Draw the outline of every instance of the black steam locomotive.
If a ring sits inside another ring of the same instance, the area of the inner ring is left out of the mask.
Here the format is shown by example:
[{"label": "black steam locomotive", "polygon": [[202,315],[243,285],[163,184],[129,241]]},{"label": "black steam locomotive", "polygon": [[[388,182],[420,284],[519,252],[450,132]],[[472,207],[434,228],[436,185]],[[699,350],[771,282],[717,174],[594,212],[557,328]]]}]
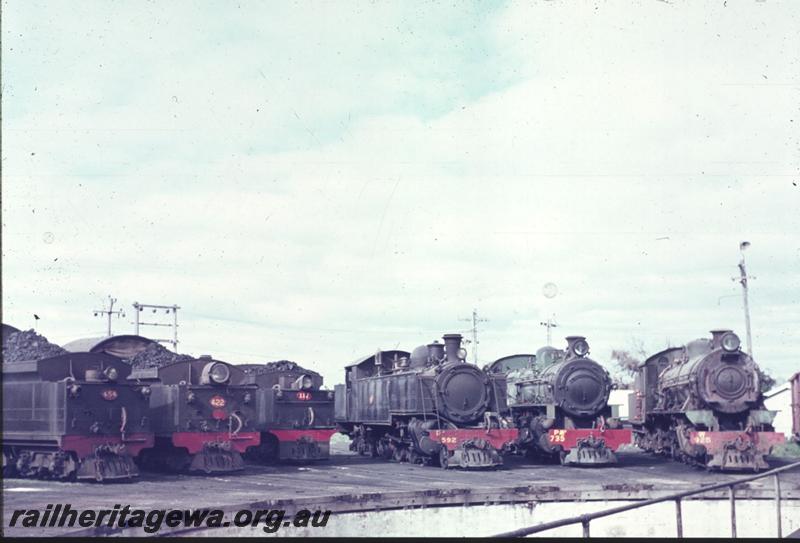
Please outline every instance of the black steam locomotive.
[{"label": "black steam locomotive", "polygon": [[142,455],[143,465],[171,470],[210,473],[238,470],[244,467],[242,455],[248,448],[259,446],[260,434],[256,427],[256,401],[257,387],[249,382],[248,376],[238,367],[213,359],[209,356],[202,356],[198,359],[179,362],[156,368],[135,369],[128,379],[148,386],[150,415],[156,439],[156,447]]},{"label": "black steam locomotive", "polygon": [[98,481],[127,480],[139,475],[133,459],[142,451],[154,446],[154,436],[150,426],[147,387],[126,381],[131,369],[119,359],[105,354],[71,353],[48,358],[3,365],[3,476],[38,477],[65,480],[89,480]]},{"label": "black steam locomotive", "polygon": [[248,382],[258,386],[255,405],[257,414],[256,427],[260,433],[261,445],[248,451],[247,458],[262,462],[268,462],[278,460],[305,461],[329,459],[330,450],[330,438],[336,432],[334,418],[334,392],[321,389],[324,378],[316,372],[306,369],[291,361],[278,361],[264,364],[250,364],[236,366],[245,372]]},{"label": "black steam locomotive", "polygon": [[765,410],[755,360],[740,349],[740,338],[730,330],[714,330],[711,337],[694,340],[683,346],[670,348],[650,356],[642,365],[636,379],[635,392],[630,397],[630,419],[634,426],[637,444],[645,450],[666,455],[678,460],[712,470],[756,470],[769,468],[765,458],[775,444],[784,442],[783,434],[774,432],[772,425],[775,412]]},{"label": "black steam locomotive", "polygon": [[505,375],[507,379],[509,403],[519,434],[516,444],[518,449],[530,455],[550,459],[558,459],[564,465],[599,465],[617,463],[615,452],[621,445],[632,443],[631,431],[623,428],[615,410],[607,404],[612,384],[609,374],[600,364],[588,357],[589,346],[583,336],[569,336],[566,351],[550,347],[540,348],[535,355],[514,355],[498,359],[486,369],[491,373]]},{"label": "black steam locomotive", "polygon": [[467,353],[461,346],[461,335],[446,334],[443,345],[437,342],[416,348],[412,353],[397,350],[377,352],[346,367],[345,384],[336,386],[336,420],[341,431],[353,439],[351,449],[363,454],[426,465],[437,463],[443,468],[453,467],[472,468],[490,467],[502,464],[501,452],[507,449],[518,436],[507,417],[505,376],[487,374],[477,367],[464,361]]}]

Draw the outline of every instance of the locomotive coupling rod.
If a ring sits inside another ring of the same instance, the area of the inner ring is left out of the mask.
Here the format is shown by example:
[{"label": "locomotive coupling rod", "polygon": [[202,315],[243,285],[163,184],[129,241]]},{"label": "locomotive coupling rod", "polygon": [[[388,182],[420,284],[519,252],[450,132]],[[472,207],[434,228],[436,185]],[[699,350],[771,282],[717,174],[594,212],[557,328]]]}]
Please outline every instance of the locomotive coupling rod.
[{"label": "locomotive coupling rod", "polygon": [[[516,538],[556,528],[581,523],[584,527],[584,533],[588,533],[588,524],[592,520],[663,502],[681,500],[687,497],[705,493],[716,490],[729,489],[729,496],[732,506],[732,528],[735,535],[735,509],[733,488],[738,485],[767,477],[776,476],[780,473],[800,468],[800,461],[798,461],[763,473],[742,478],[732,482],[726,482],[666,496],[647,500],[643,500],[636,503],[554,521],[544,523],[494,535],[494,537]],[[780,487],[776,483],[776,504],[780,503]]]}]

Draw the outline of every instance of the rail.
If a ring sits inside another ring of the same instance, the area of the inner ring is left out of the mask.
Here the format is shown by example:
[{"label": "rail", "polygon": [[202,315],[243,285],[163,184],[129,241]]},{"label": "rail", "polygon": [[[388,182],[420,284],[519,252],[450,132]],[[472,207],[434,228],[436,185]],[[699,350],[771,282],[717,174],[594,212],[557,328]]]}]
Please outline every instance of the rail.
[{"label": "rail", "polygon": [[522,537],[560,527],[582,523],[584,537],[590,537],[590,522],[596,519],[664,502],[674,501],[676,506],[677,538],[683,538],[682,499],[720,489],[728,488],[731,514],[731,537],[737,538],[736,519],[735,487],[742,484],[768,477],[774,477],[774,485],[777,527],[777,537],[782,539],[780,473],[800,468],[800,462],[793,463],[759,474],[690,491],[686,491],[658,498],[646,500],[636,503],[541,524],[495,535],[494,537]]}]

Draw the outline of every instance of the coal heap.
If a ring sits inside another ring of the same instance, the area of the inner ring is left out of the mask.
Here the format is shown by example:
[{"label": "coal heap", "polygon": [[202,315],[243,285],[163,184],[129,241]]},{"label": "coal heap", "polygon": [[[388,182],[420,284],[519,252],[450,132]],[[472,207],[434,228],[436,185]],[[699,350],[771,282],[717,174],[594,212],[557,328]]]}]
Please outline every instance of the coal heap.
[{"label": "coal heap", "polygon": [[155,342],[148,345],[148,347],[127,361],[135,368],[143,368],[162,367],[177,362],[194,360],[194,357],[184,354],[174,353],[158,343]]},{"label": "coal heap", "polygon": [[68,353],[67,351],[57,345],[50,343],[45,337],[31,329],[26,331],[20,331],[11,333],[7,338],[2,349],[2,359],[4,363],[13,363],[25,361],[38,360]]},{"label": "coal heap", "polygon": [[296,363],[291,361],[285,360],[281,360],[279,361],[274,361],[265,363],[263,367],[267,371],[293,371],[297,369],[303,369]]},{"label": "coal heap", "polygon": [[286,360],[276,361],[268,362],[263,365],[263,372],[287,372],[298,371],[318,375],[318,373],[312,370],[310,370],[301,366],[295,362]]}]

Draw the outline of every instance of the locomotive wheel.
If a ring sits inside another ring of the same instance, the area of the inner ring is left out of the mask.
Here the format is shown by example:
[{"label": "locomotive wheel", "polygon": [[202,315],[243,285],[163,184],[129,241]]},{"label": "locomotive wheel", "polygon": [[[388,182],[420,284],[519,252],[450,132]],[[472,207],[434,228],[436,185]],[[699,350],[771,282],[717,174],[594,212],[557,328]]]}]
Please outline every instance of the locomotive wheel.
[{"label": "locomotive wheel", "polygon": [[442,446],[439,451],[439,466],[443,469],[447,469],[449,465],[449,458],[450,454],[446,447]]},{"label": "locomotive wheel", "polygon": [[393,453],[392,448],[386,443],[382,440],[377,443],[376,450],[379,457],[385,460],[391,460]]}]

